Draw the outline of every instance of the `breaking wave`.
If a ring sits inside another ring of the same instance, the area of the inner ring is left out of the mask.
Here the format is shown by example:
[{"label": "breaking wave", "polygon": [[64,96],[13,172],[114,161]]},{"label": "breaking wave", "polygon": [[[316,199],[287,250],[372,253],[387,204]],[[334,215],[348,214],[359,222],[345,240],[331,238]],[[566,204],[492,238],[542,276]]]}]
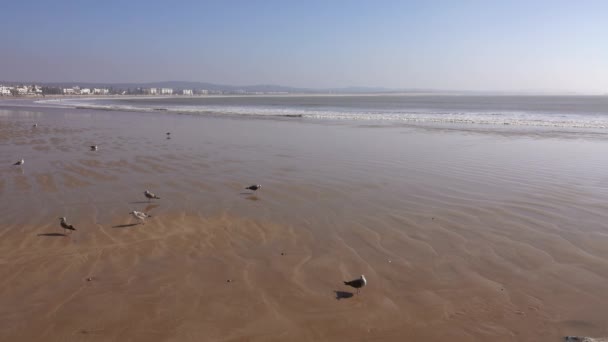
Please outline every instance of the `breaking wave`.
[{"label": "breaking wave", "polygon": [[111,103],[105,104],[99,103],[108,100],[90,99],[37,100],[39,104],[67,106],[84,109],[114,111],[153,112],[163,112],[179,114],[223,116],[222,115],[261,117],[286,117],[316,120],[343,120],[389,122],[418,123],[466,124],[516,126],[556,127],[569,128],[587,128],[604,129],[608,128],[608,116],[599,114],[574,114],[530,112],[499,111],[459,111],[407,110],[402,111],[393,109],[381,110],[361,110],[350,108],[336,108],[326,109],[283,106],[235,105],[192,105],[188,106],[172,105],[135,105]]}]

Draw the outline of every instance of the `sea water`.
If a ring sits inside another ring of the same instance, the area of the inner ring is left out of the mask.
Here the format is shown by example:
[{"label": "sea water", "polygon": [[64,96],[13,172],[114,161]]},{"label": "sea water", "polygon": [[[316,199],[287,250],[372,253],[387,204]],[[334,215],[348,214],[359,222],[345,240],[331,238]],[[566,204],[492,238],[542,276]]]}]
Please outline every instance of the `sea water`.
[{"label": "sea water", "polygon": [[200,115],[219,115],[273,117],[295,117],[311,120],[349,120],[429,124],[492,125],[528,127],[548,127],[608,129],[608,96],[532,96],[498,95],[494,96],[480,95],[409,95],[322,95],[248,96],[211,96],[189,97],[173,96],[165,97],[85,98],[38,101],[39,103],[54,104],[91,109],[128,111],[155,112]]}]

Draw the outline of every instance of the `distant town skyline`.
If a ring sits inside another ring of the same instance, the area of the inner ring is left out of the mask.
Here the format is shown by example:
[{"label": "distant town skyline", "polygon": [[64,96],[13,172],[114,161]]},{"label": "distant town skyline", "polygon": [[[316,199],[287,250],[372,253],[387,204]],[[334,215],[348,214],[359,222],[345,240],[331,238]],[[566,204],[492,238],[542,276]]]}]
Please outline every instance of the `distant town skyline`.
[{"label": "distant town skyline", "polygon": [[148,1],[87,3],[64,1],[7,2],[0,13],[0,20],[11,33],[0,36],[0,81],[38,82],[143,83],[172,80],[200,82],[239,86],[268,84],[299,88],[384,87],[394,89],[429,89],[463,91],[556,92],[608,93],[608,20],[608,1],[512,1],[503,3],[482,1],[441,1],[437,2],[407,1],[314,1],[299,3],[274,1],[254,2],[249,1],[217,2],[183,1],[179,3],[152,0]]}]

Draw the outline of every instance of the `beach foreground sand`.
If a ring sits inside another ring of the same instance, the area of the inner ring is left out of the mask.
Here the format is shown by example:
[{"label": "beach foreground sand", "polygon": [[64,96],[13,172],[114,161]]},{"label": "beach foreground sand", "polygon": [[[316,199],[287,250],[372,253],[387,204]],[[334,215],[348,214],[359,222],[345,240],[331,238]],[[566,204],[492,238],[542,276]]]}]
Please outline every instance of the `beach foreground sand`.
[{"label": "beach foreground sand", "polygon": [[[567,335],[608,336],[608,179],[606,175],[608,139],[536,134],[499,134],[306,121],[295,119],[246,119],[26,107],[0,110],[0,341],[271,341],[300,340],[557,341]],[[358,296],[341,282],[365,274],[369,283]],[[58,221],[63,215],[79,230],[64,237]],[[127,213],[138,209],[154,216],[141,226]],[[244,186],[259,183],[264,187],[254,195],[243,190]],[[148,202],[142,193],[146,188],[162,198]],[[26,163],[20,167],[10,165],[23,157]],[[90,151],[88,145],[99,145],[99,151]]]}]

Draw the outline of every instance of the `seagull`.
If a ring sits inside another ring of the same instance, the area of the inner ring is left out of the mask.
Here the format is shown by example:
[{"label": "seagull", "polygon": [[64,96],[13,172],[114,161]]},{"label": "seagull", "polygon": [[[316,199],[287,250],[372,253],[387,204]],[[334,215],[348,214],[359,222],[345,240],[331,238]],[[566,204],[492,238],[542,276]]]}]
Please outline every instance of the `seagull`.
[{"label": "seagull", "polygon": [[171,135],[171,132],[167,132],[166,134],[167,136]]},{"label": "seagull", "polygon": [[367,284],[366,277],[365,279],[364,275],[361,275],[360,278],[349,281],[344,281],[344,284],[352,287],[357,289],[357,294],[359,293],[360,289],[361,288],[366,286]]},{"label": "seagull", "polygon": [[254,192],[261,188],[261,185],[251,185],[245,188],[247,190],[255,191]]},{"label": "seagull", "polygon": [[20,166],[24,164],[24,159],[21,159],[21,160],[13,164],[14,165]]},{"label": "seagull", "polygon": [[130,212],[130,214],[140,221],[143,224],[145,224],[145,219],[151,217],[153,217],[152,216],[143,212],[135,211]]},{"label": "seagull", "polygon": [[66,230],[76,231],[76,228],[72,225],[68,224],[65,217],[61,217],[60,220],[60,224],[64,230],[64,234]]},{"label": "seagull", "polygon": [[39,125],[36,123],[35,124],[34,123],[32,127],[35,128]]},{"label": "seagull", "polygon": [[149,202],[152,199],[160,199],[160,197],[159,197],[153,193],[152,193],[147,190],[145,190],[144,194],[146,198],[148,198]]},{"label": "seagull", "polygon": [[96,151],[98,150],[98,146],[96,145],[91,145],[90,147],[91,151]]}]

